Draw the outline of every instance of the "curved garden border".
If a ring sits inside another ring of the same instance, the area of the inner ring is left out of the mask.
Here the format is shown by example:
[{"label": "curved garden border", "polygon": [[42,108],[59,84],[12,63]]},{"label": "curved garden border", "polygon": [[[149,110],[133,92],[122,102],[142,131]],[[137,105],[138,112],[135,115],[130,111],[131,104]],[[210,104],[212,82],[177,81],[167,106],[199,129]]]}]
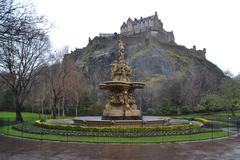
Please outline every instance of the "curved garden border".
[{"label": "curved garden border", "polygon": [[[204,133],[209,132],[209,129],[203,128],[201,128],[201,126],[195,124],[195,125],[184,124],[182,125],[162,126],[158,127],[151,127],[131,128],[127,128],[105,127],[88,127],[69,125],[51,124],[43,122],[37,121],[36,121],[34,126],[32,123],[23,123],[15,125],[13,125],[13,129],[15,129],[19,131],[36,134],[42,134],[46,135],[47,134],[54,135],[75,136],[82,136],[103,137],[154,137],[158,136],[177,135],[184,135],[191,134]],[[215,132],[220,130],[214,130],[214,132]]]}]

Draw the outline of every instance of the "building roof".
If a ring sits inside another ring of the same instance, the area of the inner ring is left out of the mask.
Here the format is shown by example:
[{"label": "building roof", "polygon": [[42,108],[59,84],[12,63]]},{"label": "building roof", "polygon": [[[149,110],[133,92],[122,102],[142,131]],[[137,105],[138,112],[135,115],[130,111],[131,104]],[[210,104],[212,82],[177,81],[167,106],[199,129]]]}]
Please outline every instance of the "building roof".
[{"label": "building roof", "polygon": [[133,24],[142,23],[146,22],[144,21],[154,20],[155,16],[156,15],[153,15],[151,16],[146,17],[142,18],[142,17],[139,19],[134,18],[136,19],[134,19]]},{"label": "building roof", "polygon": [[[134,18],[134,20],[133,20],[130,18],[128,18],[127,22],[129,22],[133,24],[134,25],[141,23],[143,23],[150,20],[154,20],[154,18],[157,18],[158,20],[158,16],[156,11],[154,15],[142,18],[142,16],[140,19]],[[120,27],[123,28],[127,26],[125,22],[124,22],[122,26]]]}]

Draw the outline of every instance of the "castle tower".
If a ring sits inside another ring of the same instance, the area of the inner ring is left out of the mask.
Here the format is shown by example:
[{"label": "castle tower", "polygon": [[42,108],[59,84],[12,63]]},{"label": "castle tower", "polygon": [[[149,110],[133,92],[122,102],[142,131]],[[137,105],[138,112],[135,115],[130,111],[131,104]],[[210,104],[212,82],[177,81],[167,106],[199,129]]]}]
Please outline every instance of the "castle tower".
[{"label": "castle tower", "polygon": [[160,34],[162,39],[168,42],[175,42],[175,40],[173,32],[167,32],[167,31],[163,29],[163,24],[159,18],[158,19],[158,14],[156,11],[155,14],[151,16],[147,17],[142,17],[139,19],[134,18],[134,22],[131,18],[128,18],[127,22],[123,22],[122,26],[120,28],[122,36],[123,35],[125,35],[129,36],[137,34],[144,32],[155,32],[154,34],[156,35],[155,33],[159,33]]}]

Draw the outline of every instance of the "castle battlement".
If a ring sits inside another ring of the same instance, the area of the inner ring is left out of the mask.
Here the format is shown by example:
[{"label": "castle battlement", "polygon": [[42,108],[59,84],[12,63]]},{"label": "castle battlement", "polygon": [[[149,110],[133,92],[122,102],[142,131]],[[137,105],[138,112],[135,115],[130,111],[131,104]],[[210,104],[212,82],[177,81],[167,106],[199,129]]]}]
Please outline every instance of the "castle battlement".
[{"label": "castle battlement", "polygon": [[200,57],[206,58],[206,48],[204,48],[201,50],[202,49],[197,50],[195,44],[190,50],[190,52]]},{"label": "castle battlement", "polygon": [[133,20],[130,18],[128,18],[127,22],[123,22],[123,23],[120,29],[121,30],[121,34],[126,35],[132,35],[148,31],[153,31],[159,33],[159,35],[162,39],[163,40],[170,42],[175,42],[175,40],[173,32],[168,32],[163,29],[163,24],[159,18],[158,17],[157,12],[155,12],[155,14],[151,16],[143,18],[142,17],[139,19],[134,18],[134,20]]}]

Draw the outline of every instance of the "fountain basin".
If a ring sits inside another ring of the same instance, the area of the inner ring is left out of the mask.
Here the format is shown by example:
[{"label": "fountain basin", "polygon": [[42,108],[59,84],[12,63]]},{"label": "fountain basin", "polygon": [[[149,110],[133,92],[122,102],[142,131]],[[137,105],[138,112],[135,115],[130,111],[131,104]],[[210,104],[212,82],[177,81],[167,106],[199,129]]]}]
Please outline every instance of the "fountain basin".
[{"label": "fountain basin", "polygon": [[85,126],[96,127],[155,127],[169,125],[170,118],[169,117],[159,116],[144,116],[143,115],[142,120],[102,120],[102,117],[100,116],[84,116],[82,117],[76,117],[72,119],[75,125]]},{"label": "fountain basin", "polygon": [[108,81],[106,82],[105,82],[101,84],[99,84],[100,89],[112,90],[121,89],[143,89],[145,85],[145,83],[139,82],[133,82],[117,81]]},{"label": "fountain basin", "polygon": [[145,116],[141,117],[144,119],[140,120],[102,120],[102,116],[82,116],[80,117],[76,117],[72,119],[50,119],[45,122],[47,124],[60,125],[64,125],[64,126],[68,125],[73,126],[73,125],[77,126],[96,127],[121,127],[125,128],[130,127],[134,128],[141,127],[153,127],[166,126],[185,125],[189,125],[191,121],[191,125],[196,125],[202,127],[203,123],[196,121],[185,120],[179,119],[172,119],[168,117],[160,116]]}]

